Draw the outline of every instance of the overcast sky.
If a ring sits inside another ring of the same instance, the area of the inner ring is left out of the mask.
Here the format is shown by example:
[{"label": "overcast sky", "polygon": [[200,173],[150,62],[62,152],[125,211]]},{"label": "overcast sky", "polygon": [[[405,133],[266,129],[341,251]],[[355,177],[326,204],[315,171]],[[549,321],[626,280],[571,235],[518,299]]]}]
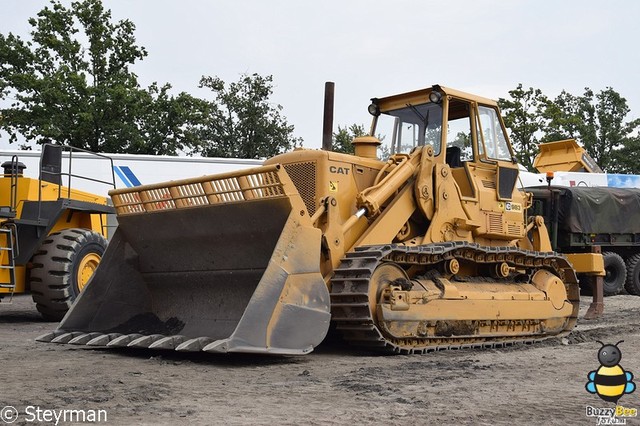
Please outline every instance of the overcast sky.
[{"label": "overcast sky", "polygon": [[[144,87],[153,82],[171,83],[177,91],[185,91],[202,98],[209,94],[196,86],[202,75],[217,76],[228,82],[237,81],[243,73],[273,75],[275,88],[272,101],[283,106],[283,112],[307,148],[321,146],[324,82],[336,82],[334,128],[355,123],[368,125],[370,120],[367,110],[369,99],[440,84],[495,99],[506,96],[519,83],[541,89],[546,95],[554,97],[563,89],[579,96],[587,86],[597,91],[611,86],[628,100],[632,118],[640,117],[640,61],[638,43],[640,39],[640,2],[625,0],[572,1],[464,0],[455,1],[397,0],[250,1],[158,0],[103,0],[117,21],[126,18],[135,22],[137,42],[148,50],[148,57],[133,67]],[[1,0],[0,32],[28,36],[30,27],[27,21],[49,2],[39,0]],[[2,140],[0,147],[8,148],[7,141]]]}]

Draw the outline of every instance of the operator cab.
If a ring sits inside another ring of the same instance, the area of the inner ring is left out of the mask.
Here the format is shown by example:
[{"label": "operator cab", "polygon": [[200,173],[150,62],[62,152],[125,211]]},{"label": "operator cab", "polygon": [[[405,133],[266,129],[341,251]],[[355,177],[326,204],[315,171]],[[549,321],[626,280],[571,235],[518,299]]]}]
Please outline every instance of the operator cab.
[{"label": "operator cab", "polygon": [[470,200],[477,200],[476,180],[471,177],[478,169],[493,170],[492,177],[498,191],[500,200],[510,200],[518,175],[518,168],[499,115],[497,105],[494,101],[435,85],[431,88],[380,99],[373,99],[368,111],[374,116],[370,135],[376,135],[384,143],[385,139],[390,141],[388,148],[391,154],[408,153],[418,146],[431,145],[439,162],[445,162],[449,165],[464,198]]}]

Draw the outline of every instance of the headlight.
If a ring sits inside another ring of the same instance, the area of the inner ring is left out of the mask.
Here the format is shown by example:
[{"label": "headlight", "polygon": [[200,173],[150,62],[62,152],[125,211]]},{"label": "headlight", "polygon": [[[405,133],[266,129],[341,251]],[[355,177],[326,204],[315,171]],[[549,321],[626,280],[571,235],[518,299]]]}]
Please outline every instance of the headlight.
[{"label": "headlight", "polygon": [[442,98],[442,94],[440,92],[433,90],[429,95],[429,100],[433,103],[438,104],[441,102]]}]

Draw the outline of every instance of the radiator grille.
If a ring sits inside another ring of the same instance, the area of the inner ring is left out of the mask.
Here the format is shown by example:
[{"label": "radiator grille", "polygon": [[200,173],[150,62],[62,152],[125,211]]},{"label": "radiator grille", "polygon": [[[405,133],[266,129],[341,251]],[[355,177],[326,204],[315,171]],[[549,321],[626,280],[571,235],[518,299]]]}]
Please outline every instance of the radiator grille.
[{"label": "radiator grille", "polygon": [[290,177],[299,193],[307,209],[309,216],[313,216],[316,211],[316,162],[302,162],[298,163],[285,164],[284,167],[287,173]]}]

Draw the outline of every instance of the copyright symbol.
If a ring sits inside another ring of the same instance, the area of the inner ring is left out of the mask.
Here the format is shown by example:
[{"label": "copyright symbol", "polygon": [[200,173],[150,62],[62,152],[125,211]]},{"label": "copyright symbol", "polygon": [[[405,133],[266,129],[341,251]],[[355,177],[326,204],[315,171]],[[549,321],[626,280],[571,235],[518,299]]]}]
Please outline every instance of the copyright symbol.
[{"label": "copyright symbol", "polygon": [[19,413],[17,409],[15,407],[11,406],[4,406],[0,411],[0,420],[6,423],[12,423],[16,421],[18,417]]}]

